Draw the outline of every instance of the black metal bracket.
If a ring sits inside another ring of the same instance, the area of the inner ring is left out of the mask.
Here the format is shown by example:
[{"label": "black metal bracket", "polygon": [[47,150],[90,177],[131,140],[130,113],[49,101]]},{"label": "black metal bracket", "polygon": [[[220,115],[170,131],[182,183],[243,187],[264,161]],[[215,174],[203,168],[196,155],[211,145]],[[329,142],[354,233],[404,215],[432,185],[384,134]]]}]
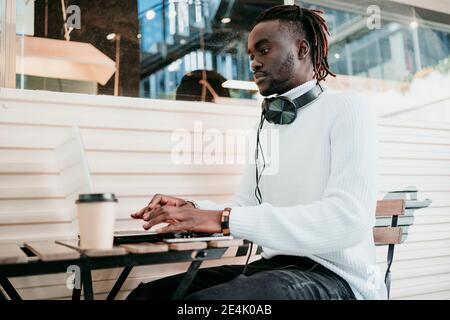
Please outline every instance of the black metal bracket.
[{"label": "black metal bracket", "polygon": [[[387,268],[385,276],[385,282],[387,289],[387,297],[389,300],[390,296],[391,276],[391,274],[390,269],[393,262],[395,244],[389,244],[388,248],[387,263]],[[391,227],[397,227],[398,223],[398,219],[399,217],[397,215],[392,217]]]},{"label": "black metal bracket", "polygon": [[83,288],[84,296],[84,300],[92,300],[94,299],[93,290],[92,280],[91,269],[90,263],[88,258],[84,256],[83,255],[80,259],[81,277],[81,283]]},{"label": "black metal bracket", "polygon": [[192,261],[185,275],[181,281],[179,285],[175,291],[171,299],[174,300],[180,300],[184,298],[198,271],[202,263],[207,256],[207,251],[199,251],[196,255],[195,260]]},{"label": "black metal bracket", "polygon": [[106,300],[113,300],[115,299],[123,284],[126,280],[129,274],[133,268],[133,266],[129,266],[125,267],[114,285],[107,297]]},{"label": "black metal bracket", "polygon": [[4,290],[11,300],[22,300],[22,299],[18,292],[16,291],[14,287],[8,279],[8,278],[4,276],[0,276],[0,284],[3,288]]}]

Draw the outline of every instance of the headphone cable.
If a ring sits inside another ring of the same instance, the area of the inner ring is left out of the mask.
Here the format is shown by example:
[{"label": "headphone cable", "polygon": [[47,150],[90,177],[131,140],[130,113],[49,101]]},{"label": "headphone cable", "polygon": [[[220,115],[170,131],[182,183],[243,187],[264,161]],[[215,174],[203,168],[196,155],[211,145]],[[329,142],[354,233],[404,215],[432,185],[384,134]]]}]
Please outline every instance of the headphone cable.
[{"label": "headphone cable", "polygon": [[[259,188],[259,182],[262,176],[262,174],[265,168],[265,159],[262,147],[260,141],[260,133],[262,129],[264,122],[264,112],[262,112],[261,117],[260,123],[258,127],[257,133],[257,137],[255,155],[256,178],[256,182],[255,195],[259,204],[263,203],[262,202],[262,197],[261,192]],[[243,271],[243,275],[247,274],[246,273],[247,268],[249,260],[253,250],[253,242],[250,242],[250,246],[248,254],[245,265]],[[260,174],[259,172],[258,174],[258,165],[259,153],[259,149],[261,149],[261,154],[263,163],[263,167]]]}]

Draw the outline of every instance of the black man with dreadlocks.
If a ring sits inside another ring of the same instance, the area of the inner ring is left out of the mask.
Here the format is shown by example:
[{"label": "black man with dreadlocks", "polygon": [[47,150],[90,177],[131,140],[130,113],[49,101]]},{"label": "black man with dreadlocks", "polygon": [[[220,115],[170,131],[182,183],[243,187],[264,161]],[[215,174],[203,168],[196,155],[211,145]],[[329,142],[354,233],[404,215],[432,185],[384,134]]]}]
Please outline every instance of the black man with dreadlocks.
[{"label": "black man with dreadlocks", "polygon": [[[284,5],[268,9],[259,16],[248,37],[248,52],[255,81],[261,94],[267,97],[263,103],[263,111],[258,129],[278,131],[278,160],[272,155],[270,160],[277,162],[277,170],[262,175],[266,164],[260,167],[258,155],[255,163],[246,165],[240,188],[230,203],[220,205],[207,200],[194,202],[166,195],[155,195],[148,205],[131,216],[145,220],[145,230],[161,222],[169,223],[160,232],[187,231],[230,234],[237,238],[246,239],[262,247],[262,258],[245,266],[231,265],[200,269],[187,292],[186,299],[295,299],[386,299],[386,289],[376,265],[372,228],[375,220],[376,192],[376,127],[373,114],[365,101],[357,93],[333,91],[320,84],[328,75],[335,76],[331,71],[327,60],[328,48],[328,29],[320,11],[306,9],[295,5]],[[185,274],[180,274],[141,285],[130,294],[128,299],[169,299]],[[258,140],[257,150],[262,158],[268,146]]]}]

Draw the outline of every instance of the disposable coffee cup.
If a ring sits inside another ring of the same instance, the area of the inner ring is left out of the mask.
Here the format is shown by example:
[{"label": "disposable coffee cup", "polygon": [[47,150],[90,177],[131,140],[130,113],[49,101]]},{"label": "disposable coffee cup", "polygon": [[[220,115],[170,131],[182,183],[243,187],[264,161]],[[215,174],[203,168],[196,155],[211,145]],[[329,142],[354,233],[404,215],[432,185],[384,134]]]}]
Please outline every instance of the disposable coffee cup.
[{"label": "disposable coffee cup", "polygon": [[104,193],[100,194],[80,194],[76,202],[79,227],[80,245],[80,249],[95,249],[99,250],[106,249],[111,249],[113,245],[113,237],[115,222],[116,205],[118,201],[113,193]]}]

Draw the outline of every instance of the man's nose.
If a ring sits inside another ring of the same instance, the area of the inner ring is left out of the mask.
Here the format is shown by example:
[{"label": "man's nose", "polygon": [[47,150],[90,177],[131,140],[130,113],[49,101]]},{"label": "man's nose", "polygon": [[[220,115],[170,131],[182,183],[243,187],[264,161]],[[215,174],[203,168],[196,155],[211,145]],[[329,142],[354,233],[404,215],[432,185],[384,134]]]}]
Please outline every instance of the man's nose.
[{"label": "man's nose", "polygon": [[253,72],[255,72],[261,69],[262,65],[262,63],[260,63],[255,57],[251,63],[251,68]]}]

